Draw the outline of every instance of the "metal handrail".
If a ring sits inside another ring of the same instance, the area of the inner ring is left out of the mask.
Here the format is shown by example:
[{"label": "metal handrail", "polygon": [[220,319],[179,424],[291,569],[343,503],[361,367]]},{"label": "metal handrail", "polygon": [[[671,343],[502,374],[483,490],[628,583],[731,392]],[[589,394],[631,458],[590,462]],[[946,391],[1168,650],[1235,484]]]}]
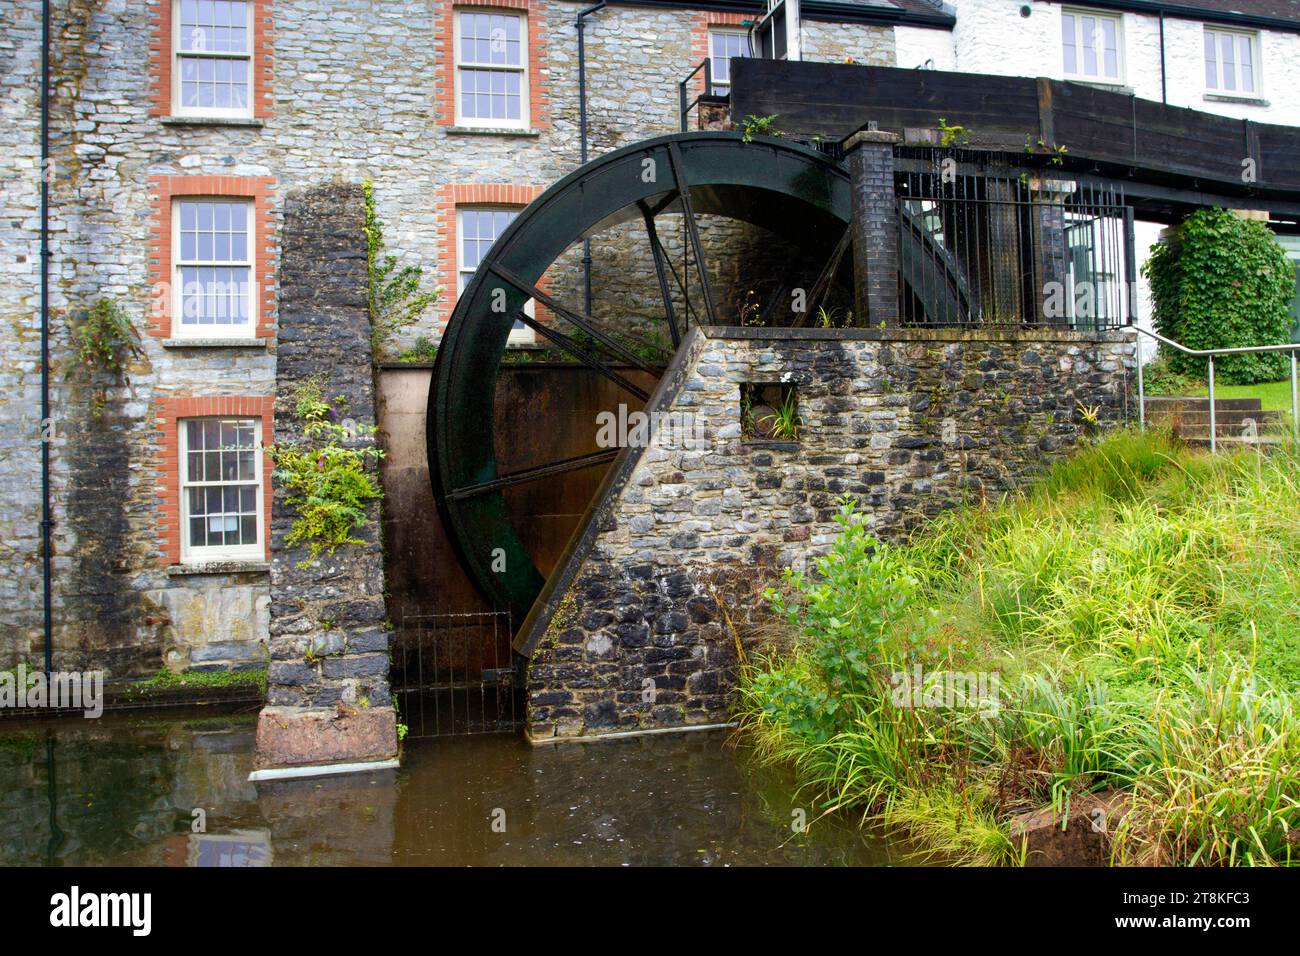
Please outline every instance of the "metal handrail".
[{"label": "metal handrail", "polygon": [[[1300,343],[1274,345],[1212,349],[1193,349],[1153,331],[1132,324],[1124,330],[1140,333],[1191,356],[1205,357],[1207,361],[1210,447],[1212,452],[1217,450],[1214,359],[1216,355],[1274,352],[1291,352],[1292,433],[1295,439],[1300,443],[1300,369],[1297,359]],[[1139,399],[1139,428],[1144,431],[1146,426],[1142,344],[1142,338],[1135,337]]]},{"label": "metal handrail", "polygon": [[[711,57],[706,56],[679,84],[679,94],[680,124],[682,133],[688,131],[687,117],[692,107],[699,103],[702,95],[712,94],[713,89]],[[698,95],[688,102],[687,86],[690,82],[702,68],[704,72],[704,94]]]}]

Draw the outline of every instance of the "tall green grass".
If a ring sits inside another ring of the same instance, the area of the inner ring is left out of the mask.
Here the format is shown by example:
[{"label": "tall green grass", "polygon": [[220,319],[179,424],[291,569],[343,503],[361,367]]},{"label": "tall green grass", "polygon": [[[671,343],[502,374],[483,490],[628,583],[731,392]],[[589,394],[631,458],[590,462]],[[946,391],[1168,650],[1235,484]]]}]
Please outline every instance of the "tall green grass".
[{"label": "tall green grass", "polygon": [[[792,575],[769,599],[799,637],[792,652],[749,668],[738,699],[742,725],[767,758],[794,762],[806,786],[828,806],[903,829],[950,862],[1016,862],[1009,824],[1017,811],[1065,803],[1081,792],[1117,788],[1127,791],[1129,811],[1114,840],[1117,863],[1287,864],[1300,857],[1300,739],[1294,701],[1300,682],[1300,455],[1295,448],[1214,456],[1189,452],[1165,435],[1121,432],[1076,453],[1012,501],[951,511],[901,547],[877,545],[850,507],[842,515],[843,534],[812,575]],[[1001,678],[1001,706],[993,713],[958,706],[908,708],[891,699],[890,675],[918,664],[931,671],[994,672]]]}]

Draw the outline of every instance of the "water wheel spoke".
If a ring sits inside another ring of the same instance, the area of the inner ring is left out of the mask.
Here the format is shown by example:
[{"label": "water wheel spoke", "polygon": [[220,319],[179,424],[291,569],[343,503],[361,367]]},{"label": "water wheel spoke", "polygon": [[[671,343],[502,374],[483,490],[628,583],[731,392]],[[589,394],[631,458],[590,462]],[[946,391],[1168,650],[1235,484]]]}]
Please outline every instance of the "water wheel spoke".
[{"label": "water wheel spoke", "polygon": [[580,362],[596,371],[638,398],[644,403],[649,400],[649,392],[634,383],[602,361],[599,357],[583,348],[575,339],[550,327],[521,311],[517,313],[516,318],[564,351],[577,358]]},{"label": "water wheel spoke", "polygon": [[846,253],[852,242],[851,227],[845,229],[815,282],[808,298],[806,310],[794,323],[798,327],[806,326],[824,299]]},{"label": "water wheel spoke", "polygon": [[665,315],[674,349],[680,345],[681,337],[676,317],[665,269],[666,257],[658,236],[653,213],[643,200],[638,203],[645,223],[657,279],[664,305]]},{"label": "water wheel spoke", "polygon": [[574,325],[599,343],[616,356],[639,370],[652,374],[657,374],[657,370],[633,351],[597,327],[594,320],[589,316],[567,307],[531,283],[514,274],[510,269],[492,261],[487,265],[490,270],[520,291],[525,293]]},{"label": "water wheel spoke", "polygon": [[792,261],[787,268],[774,293],[769,299],[760,314],[760,324],[764,326],[770,326],[774,315],[780,303],[790,290],[793,279],[796,273],[798,264]]},{"label": "water wheel spoke", "polygon": [[708,274],[690,192],[690,185],[686,178],[679,145],[675,141],[669,143],[668,153],[675,183],[679,193],[691,252],[694,258],[709,324],[716,325],[717,320],[710,280]]},{"label": "water wheel spoke", "polygon": [[445,496],[451,500],[461,500],[501,490],[521,484],[538,480],[611,462],[618,454],[621,449],[613,448],[514,471],[490,480],[452,490]]}]

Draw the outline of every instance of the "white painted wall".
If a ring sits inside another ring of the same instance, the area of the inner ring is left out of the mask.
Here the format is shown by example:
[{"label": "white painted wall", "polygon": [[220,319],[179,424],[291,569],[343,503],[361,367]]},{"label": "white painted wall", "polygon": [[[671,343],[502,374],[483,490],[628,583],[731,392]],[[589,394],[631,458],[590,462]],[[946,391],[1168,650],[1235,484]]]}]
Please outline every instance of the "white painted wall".
[{"label": "white painted wall", "polygon": [[895,65],[902,68],[925,68],[948,71],[958,70],[952,32],[945,30],[901,26],[894,29],[896,57]]},{"label": "white painted wall", "polygon": [[[956,11],[957,23],[953,31],[895,27],[896,66],[911,68],[933,59],[933,68],[1001,75],[1064,77],[1061,38],[1061,4],[1044,0],[947,0]],[[1204,87],[1203,22],[1165,18],[1166,99],[1171,104],[1239,118],[1300,126],[1300,34],[1259,30],[1262,77],[1260,102],[1223,102]],[[1146,99],[1161,101],[1159,18],[1153,16],[1122,13],[1123,84],[1117,88]],[[1020,9],[1028,5],[1032,15],[1022,18]],[[1063,5],[1088,10],[1086,3]]]}]

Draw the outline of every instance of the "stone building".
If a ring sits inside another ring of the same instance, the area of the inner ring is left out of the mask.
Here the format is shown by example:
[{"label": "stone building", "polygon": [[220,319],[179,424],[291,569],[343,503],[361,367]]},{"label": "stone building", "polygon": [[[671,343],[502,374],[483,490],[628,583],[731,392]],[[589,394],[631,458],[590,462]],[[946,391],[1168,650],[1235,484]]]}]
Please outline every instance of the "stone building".
[{"label": "stone building", "polygon": [[[50,160],[41,167],[42,2],[13,0],[0,9],[0,244],[0,307],[8,332],[0,358],[0,607],[0,668],[40,657],[43,627],[41,448],[47,438],[51,462],[53,639],[56,667],[98,666],[119,677],[170,669],[260,666],[266,660],[271,594],[269,465],[257,446],[274,433],[283,209],[291,191],[318,183],[371,181],[390,251],[446,290],[435,308],[390,346],[400,352],[422,336],[435,341],[478,257],[516,210],[580,163],[578,17],[587,4],[554,0],[504,0],[464,4],[440,0],[59,0],[50,4]],[[1177,2],[1105,2],[1084,5],[1118,29],[1101,51],[1114,50],[1122,72],[1077,78],[1126,86],[1139,95],[1232,115],[1300,123],[1295,82],[1300,16],[1288,0],[1242,0],[1230,11]],[[891,3],[805,0],[800,45],[805,60],[1065,76],[1070,45],[1085,75],[1082,9],[1034,0],[895,0]],[[680,127],[679,82],[708,56],[717,92],[725,92],[728,57],[742,53],[747,24],[763,13],[759,0],[638,0],[604,5],[583,17],[589,156]],[[122,377],[79,366],[72,331],[95,302],[120,304],[140,334],[140,351]],[[592,250],[591,285],[599,307],[637,314],[626,238],[615,235]],[[41,420],[40,186],[49,183],[49,312],[52,421]],[[581,297],[581,248],[550,281],[559,297]],[[1196,45],[1223,34],[1236,54],[1228,71],[1223,46]],[[239,284],[242,294],[218,296],[222,282]]]},{"label": "stone building", "polygon": [[[256,446],[270,435],[276,371],[280,229],[285,197],[301,185],[371,180],[390,251],[447,290],[434,310],[394,345],[400,350],[422,335],[435,339],[476,256],[514,211],[580,162],[577,15],[584,5],[560,0],[496,0],[489,4],[396,0],[343,0],[326,4],[280,0],[62,0],[51,4],[50,161],[40,169],[42,3],[14,0],[0,10],[1,243],[0,309],[8,329],[0,369],[5,484],[0,491],[0,667],[40,658],[42,643],[40,181],[49,182],[51,458],[53,639],[55,666],[98,665],[117,677],[169,669],[258,666],[265,660],[269,607],[269,466]],[[611,4],[585,18],[590,155],[679,127],[678,82],[710,51],[718,56],[717,84],[726,81],[723,65],[759,4],[647,2]],[[881,7],[828,1],[805,5],[805,57],[893,65],[900,25],[946,31],[953,18],[922,0]],[[78,367],[71,331],[100,299],[119,303],[140,333],[141,349],[122,379]],[[595,249],[592,286],[617,280],[618,264]],[[245,286],[235,297],[195,295],[194,288],[216,292],[222,279]],[[218,419],[242,423],[227,436],[213,430]],[[218,476],[196,470],[202,448]],[[242,447],[224,463],[212,448]]]}]

